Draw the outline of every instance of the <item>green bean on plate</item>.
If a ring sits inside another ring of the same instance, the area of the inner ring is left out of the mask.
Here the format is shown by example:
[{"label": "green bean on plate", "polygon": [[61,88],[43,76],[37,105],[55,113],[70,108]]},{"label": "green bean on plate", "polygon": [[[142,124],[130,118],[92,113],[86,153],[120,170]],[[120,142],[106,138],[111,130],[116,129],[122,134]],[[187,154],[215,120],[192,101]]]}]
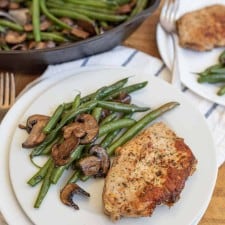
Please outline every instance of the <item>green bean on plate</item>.
[{"label": "green bean on plate", "polygon": [[225,93],[225,51],[223,51],[219,56],[218,61],[219,62],[206,68],[204,71],[200,72],[197,73],[198,76],[197,81],[202,84],[207,83],[212,85],[216,85],[218,86],[217,95],[219,96],[223,96]]}]

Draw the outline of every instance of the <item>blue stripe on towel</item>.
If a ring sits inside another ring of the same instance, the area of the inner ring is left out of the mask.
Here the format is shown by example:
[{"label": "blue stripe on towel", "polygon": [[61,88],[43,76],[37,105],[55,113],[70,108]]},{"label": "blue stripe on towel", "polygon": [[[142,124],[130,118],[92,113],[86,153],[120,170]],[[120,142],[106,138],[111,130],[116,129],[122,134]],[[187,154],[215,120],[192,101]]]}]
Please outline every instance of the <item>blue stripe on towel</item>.
[{"label": "blue stripe on towel", "polygon": [[121,65],[122,66],[127,66],[132,60],[138,52],[138,50],[134,50],[129,56]]},{"label": "blue stripe on towel", "polygon": [[80,66],[82,67],[85,67],[87,64],[90,58],[91,57],[87,57],[87,59],[86,57]]},{"label": "blue stripe on towel", "polygon": [[204,116],[207,118],[210,116],[217,107],[219,105],[216,103],[212,104],[211,106],[207,111]]},{"label": "blue stripe on towel", "polygon": [[159,76],[161,72],[162,72],[165,67],[166,69],[166,65],[163,63],[161,67],[159,69],[154,75],[155,76]]}]

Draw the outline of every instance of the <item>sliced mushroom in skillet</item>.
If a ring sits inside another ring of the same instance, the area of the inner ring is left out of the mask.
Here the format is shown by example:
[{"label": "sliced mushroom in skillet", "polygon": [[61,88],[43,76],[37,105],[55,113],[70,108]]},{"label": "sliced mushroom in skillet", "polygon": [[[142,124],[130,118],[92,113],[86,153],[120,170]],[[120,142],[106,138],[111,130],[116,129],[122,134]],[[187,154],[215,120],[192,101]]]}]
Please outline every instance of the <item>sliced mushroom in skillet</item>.
[{"label": "sliced mushroom in skillet", "polygon": [[51,156],[52,156],[54,163],[57,166],[62,166],[68,163],[69,162],[71,153],[74,151],[79,144],[79,138],[78,138],[73,135],[72,135],[68,138],[63,140],[63,142],[58,144],[55,144],[52,148]]},{"label": "sliced mushroom in skillet", "polygon": [[87,197],[90,197],[90,194],[81,188],[81,187],[74,183],[69,183],[61,190],[60,194],[60,198],[63,203],[68,206],[72,207],[77,210],[79,209],[78,205],[76,205],[73,201],[73,195],[75,194],[79,194],[83,195]]},{"label": "sliced mushroom in skillet", "polygon": [[26,8],[21,8],[19,9],[13,9],[9,10],[9,13],[17,22],[18,23],[22,25],[26,25],[24,24],[28,23],[29,19],[29,10]]},{"label": "sliced mushroom in skillet", "polygon": [[56,46],[55,42],[52,41],[40,42],[31,41],[28,46],[28,49],[32,50],[33,49],[41,49],[48,48],[52,48]]},{"label": "sliced mushroom in skillet", "polygon": [[11,44],[17,44],[21,43],[25,41],[27,36],[26,33],[21,33],[23,34],[13,31],[8,31],[5,36],[5,39],[6,43]]},{"label": "sliced mushroom in skillet", "polygon": [[7,9],[9,7],[10,1],[11,0],[1,0],[0,3],[0,9]]},{"label": "sliced mushroom in skillet", "polygon": [[44,115],[36,114],[29,117],[28,118],[26,124],[26,126],[19,125],[20,128],[25,129],[30,134],[24,143],[22,143],[22,147],[27,148],[32,148],[43,142],[46,136],[43,131],[43,129],[48,122],[49,121],[49,117]]},{"label": "sliced mushroom in skillet", "polygon": [[83,39],[87,39],[90,35],[89,33],[83,30],[78,27],[73,27],[70,32],[70,33],[76,37]]},{"label": "sliced mushroom in skillet", "polygon": [[24,43],[19,44],[15,45],[10,49],[15,50],[27,50],[28,48],[26,44]]}]

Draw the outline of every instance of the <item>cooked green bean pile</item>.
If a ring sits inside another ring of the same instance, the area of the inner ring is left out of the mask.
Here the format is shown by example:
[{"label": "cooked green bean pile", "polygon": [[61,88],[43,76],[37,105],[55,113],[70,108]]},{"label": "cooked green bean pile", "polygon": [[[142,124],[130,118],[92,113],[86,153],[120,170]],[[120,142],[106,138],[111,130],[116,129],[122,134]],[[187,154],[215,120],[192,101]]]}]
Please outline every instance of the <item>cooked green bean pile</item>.
[{"label": "cooked green bean pile", "polygon": [[0,17],[0,32],[1,36],[0,41],[0,50],[22,50],[37,49],[50,48],[64,44],[80,41],[96,35],[99,35],[130,19],[147,7],[148,0],[0,0],[0,11],[4,11],[7,15]]},{"label": "cooked green bean pile", "polygon": [[211,66],[205,69],[203,72],[197,73],[199,75],[198,80],[199,83],[207,83],[220,85],[218,89],[217,94],[219,96],[223,96],[225,93],[225,51],[223,51],[220,55],[218,61],[219,59],[219,63]]},{"label": "cooked green bean pile", "polygon": [[[29,135],[22,145],[25,148],[31,148],[30,157],[33,163],[34,157],[48,156],[45,164],[29,179],[28,184],[33,187],[42,182],[39,193],[34,205],[35,208],[39,208],[51,185],[57,184],[60,178],[65,171],[72,173],[62,190],[60,194],[60,198],[63,203],[78,209],[78,207],[71,199],[71,194],[78,192],[90,196],[75,183],[79,180],[85,181],[91,177],[105,177],[110,166],[110,157],[114,155],[115,150],[130,140],[152,121],[179,105],[177,102],[168,102],[152,110],[148,107],[139,106],[132,103],[132,93],[143,88],[147,85],[148,81],[127,85],[128,78],[124,78],[112,84],[100,88],[94,92],[83,97],[78,93],[72,102],[62,104],[58,106],[52,116],[40,115],[33,115],[28,118],[26,125],[20,125],[20,128],[25,129]],[[137,120],[133,117],[139,112],[145,112],[144,116]]]}]

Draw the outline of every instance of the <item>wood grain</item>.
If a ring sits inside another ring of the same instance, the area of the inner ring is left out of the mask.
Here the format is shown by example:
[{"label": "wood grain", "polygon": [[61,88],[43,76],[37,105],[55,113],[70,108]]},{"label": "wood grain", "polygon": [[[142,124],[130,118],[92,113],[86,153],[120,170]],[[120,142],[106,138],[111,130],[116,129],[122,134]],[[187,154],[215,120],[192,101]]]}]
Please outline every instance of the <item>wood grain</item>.
[{"label": "wood grain", "polygon": [[[156,26],[158,22],[159,18],[160,6],[159,9],[142,24],[123,44],[130,47],[135,48],[144,52],[150,55],[160,58],[156,43]],[[207,210],[204,215],[199,224],[200,225],[225,225],[225,163],[219,169],[219,171],[216,186],[211,200]],[[24,74],[16,74],[16,80],[17,94],[30,82],[40,75]],[[186,225],[185,223],[180,225]]]}]

